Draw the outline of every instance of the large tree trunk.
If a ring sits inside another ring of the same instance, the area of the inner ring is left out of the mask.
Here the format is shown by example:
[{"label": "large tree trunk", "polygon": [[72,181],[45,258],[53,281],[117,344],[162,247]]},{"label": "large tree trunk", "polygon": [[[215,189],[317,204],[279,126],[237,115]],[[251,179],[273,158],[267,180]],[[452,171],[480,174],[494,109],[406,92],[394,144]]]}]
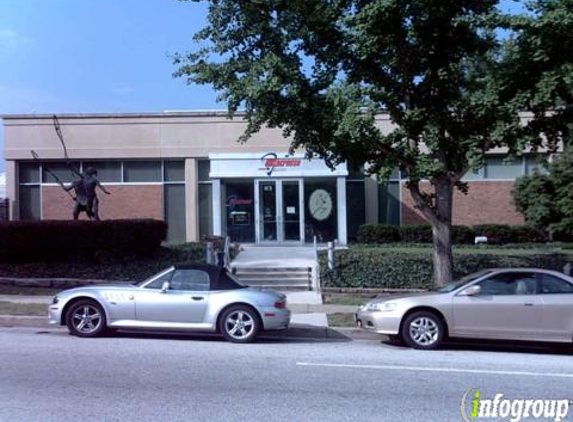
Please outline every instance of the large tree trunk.
[{"label": "large tree trunk", "polygon": [[454,187],[450,180],[437,180],[435,187],[436,198],[435,207],[437,212],[436,219],[432,221],[433,247],[434,279],[439,287],[452,282],[452,274],[453,260],[451,234],[453,201],[453,195]]},{"label": "large tree trunk", "polygon": [[439,287],[452,282],[452,272],[453,260],[451,238],[451,222],[445,222],[439,221],[438,223],[432,225],[433,241],[433,253],[434,275],[434,280]]},{"label": "large tree trunk", "polygon": [[434,278],[435,282],[439,287],[452,282],[452,274],[453,260],[451,236],[452,218],[454,183],[449,179],[445,177],[437,180],[433,184],[435,191],[435,198],[432,200],[428,194],[421,193],[418,182],[408,183],[407,186],[411,193],[417,208],[419,209],[432,226],[433,240],[433,252]]}]

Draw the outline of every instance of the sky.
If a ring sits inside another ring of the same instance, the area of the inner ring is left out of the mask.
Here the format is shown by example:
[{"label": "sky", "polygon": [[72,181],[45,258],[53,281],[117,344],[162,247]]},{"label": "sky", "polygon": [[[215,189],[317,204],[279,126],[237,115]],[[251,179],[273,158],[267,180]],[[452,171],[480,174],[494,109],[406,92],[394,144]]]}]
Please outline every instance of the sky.
[{"label": "sky", "polygon": [[[171,77],[175,68],[168,57],[171,53],[188,51],[193,47],[192,35],[204,26],[206,19],[206,5],[167,0],[0,0],[0,114],[29,113],[136,112],[224,108],[223,104],[217,104],[216,95],[209,86],[187,86],[185,79]],[[3,169],[3,127],[0,131],[0,174]]]},{"label": "sky", "polygon": [[[216,103],[216,93],[208,86],[188,86],[183,78],[171,78],[175,68],[168,57],[171,53],[187,51],[195,47],[191,36],[206,24],[207,9],[205,3],[183,2],[167,0],[0,0],[0,114],[120,112],[153,112],[170,110],[223,109],[225,105]],[[0,132],[0,173],[4,171],[3,128]],[[519,9],[519,2],[504,0],[504,11]]]}]

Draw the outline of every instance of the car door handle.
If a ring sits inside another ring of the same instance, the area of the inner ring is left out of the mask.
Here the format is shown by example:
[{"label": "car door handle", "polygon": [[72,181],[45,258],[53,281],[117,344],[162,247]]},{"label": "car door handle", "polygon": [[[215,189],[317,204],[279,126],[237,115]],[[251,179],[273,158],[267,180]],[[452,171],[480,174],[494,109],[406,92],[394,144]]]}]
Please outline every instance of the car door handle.
[{"label": "car door handle", "polygon": [[534,306],[534,303],[530,302],[527,302],[523,305],[528,306]]},{"label": "car door handle", "polygon": [[192,296],[192,298],[191,296],[192,300],[196,301],[200,301],[204,300],[204,298],[200,296]]}]

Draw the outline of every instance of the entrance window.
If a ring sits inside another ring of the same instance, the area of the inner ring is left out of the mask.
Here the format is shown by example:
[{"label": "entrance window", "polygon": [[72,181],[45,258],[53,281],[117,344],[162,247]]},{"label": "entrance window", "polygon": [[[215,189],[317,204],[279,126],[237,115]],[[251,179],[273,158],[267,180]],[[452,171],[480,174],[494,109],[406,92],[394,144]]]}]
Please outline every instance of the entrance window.
[{"label": "entrance window", "polygon": [[225,182],[225,205],[224,203],[225,210],[226,232],[230,239],[234,242],[252,243],[255,241],[254,202],[254,185],[252,180],[248,181],[229,181]]},{"label": "entrance window", "polygon": [[318,242],[324,242],[333,241],[337,236],[337,187],[335,177],[328,179],[309,179],[305,180],[304,190],[305,204],[305,238],[307,242],[313,242],[313,237],[316,236]]}]

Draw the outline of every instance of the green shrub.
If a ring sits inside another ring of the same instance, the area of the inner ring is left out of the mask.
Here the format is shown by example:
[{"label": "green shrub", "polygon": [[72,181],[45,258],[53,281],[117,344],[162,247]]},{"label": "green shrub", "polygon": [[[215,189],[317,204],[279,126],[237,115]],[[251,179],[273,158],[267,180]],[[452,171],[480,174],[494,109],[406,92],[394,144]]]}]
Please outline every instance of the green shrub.
[{"label": "green shrub", "polygon": [[[546,233],[534,227],[525,225],[519,226],[489,224],[473,226],[452,226],[452,244],[473,244],[476,236],[487,236],[489,244],[499,245],[525,243],[543,243],[549,241]],[[425,244],[432,244],[432,230],[430,225],[415,225],[395,226],[368,224],[360,227],[359,242],[367,244],[377,244],[397,242]],[[555,240],[570,241],[571,236],[556,233]]]},{"label": "green shrub", "polygon": [[26,221],[0,222],[0,262],[68,262],[72,263],[83,262],[104,263],[147,257],[157,251],[166,236],[166,224],[162,221],[147,219],[135,220],[75,221]]},{"label": "green shrub", "polygon": [[546,234],[542,231],[531,226],[514,226],[498,224],[489,224],[485,225],[477,225],[473,227],[477,236],[487,236],[489,244],[527,243],[542,243],[548,241]]},{"label": "green shrub", "polygon": [[399,231],[397,226],[377,224],[366,224],[359,227],[358,240],[361,243],[391,243],[399,241],[400,239]]},{"label": "green shrub", "polygon": [[[426,252],[401,252],[386,248],[357,248],[337,252],[336,256],[337,264],[337,269],[333,271],[328,270],[325,252],[321,252],[319,257],[321,280],[322,285],[326,287],[381,288],[393,289],[408,288],[425,289],[433,287],[433,270],[431,248]],[[570,255],[562,254],[535,254],[513,255],[478,253],[455,253],[454,258],[454,277],[458,278],[470,273],[486,268],[505,267],[538,267],[562,271],[564,265],[573,259]]]},{"label": "green shrub", "polygon": [[430,225],[405,225],[399,227],[399,232],[401,242],[414,243],[432,243],[432,229]]},{"label": "green shrub", "polygon": [[73,263],[65,262],[47,263],[43,262],[31,263],[12,263],[8,264],[0,263],[0,277],[19,278],[68,278],[117,281],[141,281],[176,263],[205,263],[205,245],[196,243],[188,243],[179,245],[161,247],[147,258],[141,258],[103,265],[91,263]]}]

